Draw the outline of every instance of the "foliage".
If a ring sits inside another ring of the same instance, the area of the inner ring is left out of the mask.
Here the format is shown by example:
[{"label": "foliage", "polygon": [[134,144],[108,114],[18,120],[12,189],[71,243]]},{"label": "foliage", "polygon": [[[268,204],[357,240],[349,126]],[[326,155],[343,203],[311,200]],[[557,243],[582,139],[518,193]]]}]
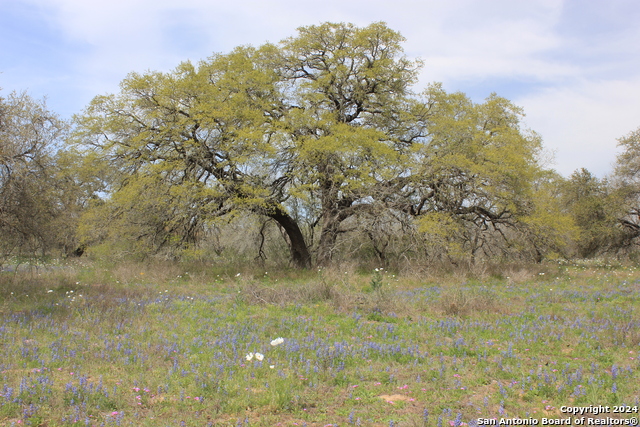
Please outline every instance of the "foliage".
[{"label": "foliage", "polygon": [[562,186],[566,181],[553,171],[544,171],[533,184],[531,198],[531,210],[522,218],[522,226],[519,231],[522,235],[525,242],[529,242],[529,245],[518,244],[517,250],[525,254],[522,259],[534,259],[538,262],[545,258],[549,259],[562,258],[567,259],[574,256],[573,247],[579,236],[579,229],[567,208],[567,201],[563,199],[563,191]]},{"label": "foliage", "polygon": [[[241,209],[262,213],[278,221],[291,234],[290,241],[302,240],[299,230],[281,205],[280,187],[283,179],[272,179],[272,172],[277,173],[279,166],[274,155],[267,126],[279,116],[277,97],[269,94],[276,89],[269,81],[272,71],[252,69],[251,58],[262,53],[250,48],[238,49],[231,54],[215,56],[197,68],[186,62],[172,73],[131,74],[122,84],[122,93],[118,96],[96,97],[79,120],[75,139],[86,149],[92,149],[121,172],[112,186],[114,196],[103,207],[119,213],[116,218],[124,221],[110,223],[120,232],[127,233],[132,241],[143,241],[155,248],[171,242],[181,244],[192,242],[208,221]],[[308,254],[292,247],[293,259],[302,265],[308,265]],[[125,230],[131,216],[139,218],[140,230]],[[158,215],[146,215],[146,208],[157,209]],[[146,198],[147,204],[136,203],[141,198]]]},{"label": "foliage", "polygon": [[[351,24],[325,24],[300,28],[297,35],[274,45],[238,48],[227,54],[217,54],[196,66],[185,62],[169,73],[132,73],[122,82],[120,94],[96,97],[78,119],[73,142],[84,151],[105,160],[114,173],[106,203],[97,205],[91,216],[110,230],[100,236],[155,250],[165,247],[185,248],[195,244],[216,219],[248,211],[272,219],[282,231],[295,266],[310,267],[313,257],[319,265],[329,264],[340,251],[340,236],[360,228],[358,221],[385,215],[410,235],[431,239],[426,226],[436,218],[448,218],[437,231],[444,240],[437,251],[459,248],[446,256],[495,257],[511,256],[514,241],[527,241],[522,230],[538,230],[532,226],[540,193],[531,186],[544,172],[537,162],[541,144],[538,136],[520,128],[522,110],[495,94],[479,105],[460,93],[448,94],[436,83],[417,96],[411,90],[421,63],[409,60],[403,55],[401,35],[379,22],[360,29]],[[366,230],[380,260],[387,250],[380,250],[380,234]],[[544,223],[550,235],[557,233],[558,223]]]},{"label": "foliage", "polygon": [[72,152],[58,151],[68,131],[68,124],[59,119],[57,115],[48,110],[44,102],[35,100],[25,93],[12,93],[0,100],[0,253],[7,255],[14,253],[43,255],[54,249],[70,252],[76,249],[75,228],[86,194],[88,180],[83,184],[74,173],[74,163],[77,159]]},{"label": "foliage", "polygon": [[327,264],[331,259],[342,223],[361,211],[371,209],[367,199],[375,195],[376,189],[403,171],[401,150],[407,142],[403,140],[401,117],[407,116],[409,86],[415,80],[418,64],[404,58],[400,43],[405,39],[381,23],[376,23],[364,28],[356,28],[351,24],[328,24],[299,28],[299,36],[282,42],[282,77],[290,84],[289,113],[285,118],[287,125],[288,154],[291,158],[291,168],[296,172],[292,179],[292,192],[308,200],[317,200],[317,216],[312,222],[321,226],[317,255],[318,264]]},{"label": "foliage", "polygon": [[640,127],[638,129],[619,139],[619,146],[624,150],[617,158],[612,179],[612,185],[616,193],[617,210],[619,225],[622,229],[617,243],[617,247],[627,249],[637,245],[638,237],[640,237],[640,170],[639,166],[640,162]]},{"label": "foliage", "polygon": [[619,144],[618,145],[622,148],[623,152],[618,156],[615,169],[616,176],[635,182],[640,178],[640,128],[639,128],[618,140]]},{"label": "foliage", "polygon": [[574,172],[564,183],[562,187],[563,196],[562,201],[565,207],[572,217],[580,232],[574,242],[575,250],[580,258],[589,258],[614,249],[622,236],[622,231],[618,226],[620,215],[624,212],[620,208],[618,193],[614,191],[607,180],[601,180],[594,176],[587,170],[583,168]]}]

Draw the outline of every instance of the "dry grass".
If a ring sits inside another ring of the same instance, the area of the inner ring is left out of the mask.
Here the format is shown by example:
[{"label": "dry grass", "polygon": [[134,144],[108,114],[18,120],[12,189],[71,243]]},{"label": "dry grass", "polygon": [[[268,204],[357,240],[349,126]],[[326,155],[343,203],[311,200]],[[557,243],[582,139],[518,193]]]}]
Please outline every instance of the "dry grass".
[{"label": "dry grass", "polygon": [[503,313],[507,306],[498,296],[494,291],[486,288],[481,288],[459,287],[460,286],[446,289],[441,295],[440,300],[440,306],[444,314],[448,315],[465,317],[480,312],[499,313]]},{"label": "dry grass", "polygon": [[313,282],[300,285],[287,285],[283,284],[271,285],[267,285],[256,282],[242,283],[238,288],[239,295],[246,303],[260,305],[264,304],[282,306],[301,304],[310,304],[327,301],[336,301],[341,298],[341,294],[336,290],[335,286],[324,282]]},{"label": "dry grass", "polygon": [[[637,399],[637,347],[640,343],[639,320],[635,302],[640,274],[635,270],[572,270],[559,279],[552,274],[556,266],[510,266],[498,278],[490,269],[437,276],[436,271],[399,278],[391,272],[362,271],[351,265],[319,271],[278,271],[160,262],[152,264],[123,263],[106,267],[79,263],[43,274],[24,271],[19,274],[0,273],[0,296],[5,297],[5,310],[0,310],[0,325],[11,339],[3,350],[0,366],[6,384],[16,390],[24,382],[44,409],[27,417],[19,406],[0,405],[0,424],[27,420],[32,425],[67,425],[74,411],[89,411],[92,425],[116,425],[112,410],[123,414],[122,425],[206,425],[235,426],[247,419],[254,426],[335,424],[384,426],[393,424],[404,426],[449,425],[460,412],[466,424],[480,414],[499,417],[503,405],[511,415],[526,412],[544,415],[547,405],[556,407],[575,400],[577,406],[597,401],[589,395],[572,396],[578,384],[606,405]],[[103,379],[109,396],[81,383],[80,374],[91,384]],[[265,363],[247,363],[246,352],[264,352]],[[55,386],[45,390],[31,379],[48,377]],[[270,339],[283,336],[285,345],[271,346]],[[424,409],[429,409],[429,423],[424,422]],[[612,394],[613,375],[618,393]],[[64,388],[71,380],[76,390]],[[205,397],[196,403],[193,396]]]}]

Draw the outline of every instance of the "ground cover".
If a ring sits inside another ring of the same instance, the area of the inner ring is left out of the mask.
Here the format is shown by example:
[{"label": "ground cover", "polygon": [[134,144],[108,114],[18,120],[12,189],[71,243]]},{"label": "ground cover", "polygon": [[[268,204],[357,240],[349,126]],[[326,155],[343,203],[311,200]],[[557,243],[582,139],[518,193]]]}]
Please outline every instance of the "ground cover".
[{"label": "ground cover", "polygon": [[89,263],[14,269],[0,273],[0,425],[77,426],[438,426],[477,425],[484,419],[558,420],[569,417],[562,406],[629,406],[628,413],[589,414],[610,424],[637,416],[640,396],[640,273],[635,267],[602,265],[545,265],[526,272],[506,269],[502,274],[473,279],[461,275],[436,278],[413,274],[398,276],[386,271],[251,272],[179,265],[113,265],[107,267]]}]

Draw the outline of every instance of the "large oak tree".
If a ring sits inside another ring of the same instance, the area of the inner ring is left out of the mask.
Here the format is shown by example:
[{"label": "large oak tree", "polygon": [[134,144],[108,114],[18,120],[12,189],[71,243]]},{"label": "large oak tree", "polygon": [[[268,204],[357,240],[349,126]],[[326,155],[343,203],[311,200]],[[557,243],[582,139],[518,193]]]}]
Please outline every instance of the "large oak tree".
[{"label": "large oak tree", "polygon": [[[171,72],[132,73],[122,82],[120,94],[96,97],[78,119],[74,141],[86,151],[106,160],[117,173],[109,189],[111,197],[102,209],[109,209],[111,220],[135,225],[138,237],[155,246],[188,244],[211,219],[247,210],[275,220],[283,230],[294,264],[303,268],[311,265],[314,251],[317,264],[331,263],[339,234],[347,230],[348,220],[386,210],[415,219],[427,230],[435,219],[463,231],[474,252],[490,241],[485,234],[496,233],[507,239],[505,228],[531,228],[535,214],[533,185],[541,171],[536,159],[540,146],[539,138],[520,129],[521,111],[503,98],[492,96],[478,105],[462,94],[448,94],[437,84],[418,95],[411,91],[421,64],[404,57],[401,35],[379,22],[360,29],[350,24],[325,24],[300,28],[297,35],[276,45],[236,48],[232,53],[215,55],[195,66],[185,62]],[[303,218],[311,230],[302,229]],[[317,242],[311,239],[318,229]]]}]

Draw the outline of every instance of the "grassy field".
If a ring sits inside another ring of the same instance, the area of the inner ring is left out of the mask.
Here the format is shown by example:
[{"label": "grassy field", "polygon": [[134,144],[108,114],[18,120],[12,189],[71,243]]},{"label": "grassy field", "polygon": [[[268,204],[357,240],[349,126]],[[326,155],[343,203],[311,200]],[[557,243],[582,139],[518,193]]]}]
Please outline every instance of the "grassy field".
[{"label": "grassy field", "polygon": [[[417,273],[397,277],[389,271],[361,271],[263,272],[174,264],[100,266],[89,264],[30,266],[0,273],[0,426],[59,426],[438,426],[479,425],[486,419],[556,420],[580,417],[565,412],[563,407],[608,406],[611,412],[585,415],[612,424],[637,417],[640,397],[640,271],[633,267],[602,265],[546,265],[528,269],[505,268],[501,274],[473,279],[464,276],[424,277]],[[625,404],[627,413],[613,412]]]}]

